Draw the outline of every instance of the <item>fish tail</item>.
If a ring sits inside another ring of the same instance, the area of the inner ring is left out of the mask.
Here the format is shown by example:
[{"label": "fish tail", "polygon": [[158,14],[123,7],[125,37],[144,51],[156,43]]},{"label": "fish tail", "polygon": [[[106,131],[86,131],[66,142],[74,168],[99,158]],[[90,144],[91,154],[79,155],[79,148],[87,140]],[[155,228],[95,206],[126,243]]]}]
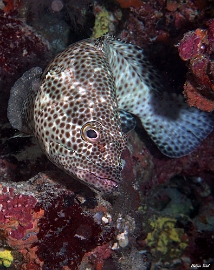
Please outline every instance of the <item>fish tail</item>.
[{"label": "fish tail", "polygon": [[161,100],[154,92],[145,104],[145,109],[138,114],[145,129],[163,154],[167,156],[176,158],[187,155],[200,145],[203,140],[213,131],[214,125],[214,117],[213,113],[201,111],[196,108],[188,106],[181,95],[163,93]]},{"label": "fish tail", "polygon": [[42,73],[42,69],[38,67],[34,67],[36,68],[32,68],[24,73],[21,78],[18,79],[13,86],[10,91],[10,96],[8,104],[7,115],[9,121],[13,128],[17,129],[20,131],[24,132],[29,133],[26,127],[25,126],[23,118],[23,111],[28,108],[26,107],[28,102],[26,102],[31,92],[35,92],[38,90],[38,86],[39,78],[40,77]]}]

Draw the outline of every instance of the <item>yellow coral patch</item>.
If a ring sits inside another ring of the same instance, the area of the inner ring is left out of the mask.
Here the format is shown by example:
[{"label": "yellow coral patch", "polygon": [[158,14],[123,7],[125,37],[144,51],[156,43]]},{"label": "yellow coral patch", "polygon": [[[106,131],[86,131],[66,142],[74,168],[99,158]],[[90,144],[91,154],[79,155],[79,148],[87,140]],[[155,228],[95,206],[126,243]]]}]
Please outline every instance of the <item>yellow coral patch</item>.
[{"label": "yellow coral patch", "polygon": [[2,251],[0,251],[0,264],[2,264],[6,267],[9,267],[11,264],[13,260],[13,258],[12,254],[10,250],[6,250],[6,249]]},{"label": "yellow coral patch", "polygon": [[96,15],[94,28],[93,29],[92,37],[96,38],[100,37],[105,34],[109,31],[110,17],[109,12],[105,9],[103,9]]},{"label": "yellow coral patch", "polygon": [[188,246],[186,242],[182,240],[182,235],[183,237],[184,233],[183,229],[175,227],[176,223],[176,219],[165,217],[159,217],[158,219],[154,221],[150,221],[150,224],[153,229],[153,231],[149,233],[148,234],[146,240],[147,244],[151,249],[152,253],[158,254],[161,256],[166,257],[166,255],[168,259],[172,259],[182,254],[183,250]]}]

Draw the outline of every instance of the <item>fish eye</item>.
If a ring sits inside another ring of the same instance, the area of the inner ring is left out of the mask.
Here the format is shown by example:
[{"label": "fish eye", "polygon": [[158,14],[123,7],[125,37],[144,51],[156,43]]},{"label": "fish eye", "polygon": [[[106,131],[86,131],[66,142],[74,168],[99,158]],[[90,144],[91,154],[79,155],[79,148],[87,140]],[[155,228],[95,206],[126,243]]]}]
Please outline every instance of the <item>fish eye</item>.
[{"label": "fish eye", "polygon": [[98,142],[100,137],[100,133],[89,123],[86,124],[82,127],[81,132],[82,138],[86,141],[93,143],[94,143]]},{"label": "fish eye", "polygon": [[97,132],[96,131],[92,129],[88,129],[86,132],[87,137],[93,139],[93,138],[97,138]]}]

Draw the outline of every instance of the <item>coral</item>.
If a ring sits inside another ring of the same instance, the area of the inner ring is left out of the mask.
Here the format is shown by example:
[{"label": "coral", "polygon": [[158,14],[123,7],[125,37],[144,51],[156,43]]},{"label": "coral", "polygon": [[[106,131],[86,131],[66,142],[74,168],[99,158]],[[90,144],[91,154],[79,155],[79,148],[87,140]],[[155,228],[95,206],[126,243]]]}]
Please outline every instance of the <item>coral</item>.
[{"label": "coral", "polygon": [[93,29],[92,36],[93,37],[97,38],[108,32],[109,28],[110,18],[109,19],[110,15],[109,12],[104,8],[98,13],[97,13],[95,21],[95,24]]},{"label": "coral", "polygon": [[[185,31],[186,27],[188,29],[189,25],[193,24],[195,19],[200,17],[197,7],[193,1],[189,0],[185,1],[166,1],[161,0],[157,1],[142,1],[141,5],[135,7],[131,7],[128,15],[128,19],[126,20],[126,24],[123,28],[120,34],[120,38],[133,43],[142,47],[146,47],[153,42],[158,42],[169,43],[173,42],[174,38],[180,34],[179,30],[180,31]],[[120,1],[124,3],[127,1]],[[141,1],[135,1],[139,3]],[[132,1],[128,1],[129,3]]]},{"label": "coral", "polygon": [[169,83],[171,89],[183,89],[184,79],[186,71],[183,61],[179,57],[176,45],[181,38],[183,34],[191,29],[195,29],[204,23],[213,16],[206,11],[210,9],[208,1],[202,6],[200,11],[198,7],[198,2],[189,0],[185,1],[166,1],[161,0],[157,1],[143,1],[142,7],[136,8],[131,7],[129,13],[124,13],[127,19],[121,22],[124,24],[117,29],[117,37],[128,42],[135,44],[143,48],[146,55],[148,55],[154,67],[158,70],[165,81]]},{"label": "coral", "polygon": [[214,61],[212,60],[212,56],[214,52],[214,45],[213,47],[214,39],[214,19],[207,21],[207,29],[198,29],[186,33],[180,43],[178,48],[181,59],[188,62],[189,70],[186,81],[184,87],[184,94],[187,99],[187,101],[190,106],[194,106],[202,110],[209,111],[209,112],[214,110]]},{"label": "coral", "polygon": [[0,217],[0,229],[6,228],[10,238],[15,240],[19,240],[25,237],[27,231],[33,227],[32,213],[31,212],[36,203],[36,199],[34,197],[25,195],[18,195],[14,194],[13,189],[4,187],[1,184],[1,189],[0,202],[1,206]]},{"label": "coral", "polygon": [[0,264],[2,264],[6,267],[9,267],[11,264],[13,260],[13,256],[11,252],[11,250],[3,249],[5,250],[0,250]]},{"label": "coral", "polygon": [[150,224],[153,230],[153,231],[148,233],[146,240],[147,245],[149,246],[151,251],[154,256],[158,256],[160,258],[168,258],[168,260],[171,260],[175,258],[179,258],[182,254],[184,250],[188,245],[186,240],[187,238],[184,233],[184,230],[176,227],[176,219],[172,218],[164,217],[159,217],[158,219],[154,220],[150,220],[149,224]]},{"label": "coral", "polygon": [[[1,184],[1,192],[0,199],[1,207],[0,216],[1,246],[2,244],[3,235],[5,239],[4,246],[9,247],[14,251],[18,251],[18,253],[29,259],[29,253],[33,254],[34,250],[30,248],[32,244],[37,240],[36,233],[38,232],[37,227],[37,222],[40,216],[44,215],[41,209],[37,214],[33,210],[37,202],[36,198],[31,195],[23,195],[15,193],[14,188],[4,185],[3,187]],[[19,260],[18,265],[22,264],[21,255],[19,255]],[[11,258],[10,263],[11,264],[13,263]]]},{"label": "coral", "polygon": [[113,235],[111,230],[104,232],[100,226],[94,222],[93,218],[83,213],[81,207],[74,202],[74,197],[68,195],[64,195],[52,200],[50,207],[46,207],[44,216],[39,223],[38,243],[36,245],[38,249],[37,254],[40,260],[44,262],[44,267],[51,269],[59,269],[66,266],[70,269],[76,269],[78,265],[81,261],[84,254],[99,245],[109,241]]},{"label": "coral", "polygon": [[[87,260],[93,254],[97,259],[92,260],[97,264],[105,260],[110,257],[111,251],[109,241],[114,238],[114,229],[110,223],[111,222],[99,224],[94,220],[93,216],[97,211],[93,210],[91,215],[87,209],[87,211],[77,202],[74,193],[59,185],[55,184],[43,175],[39,175],[28,182],[22,182],[11,184],[4,184],[1,186],[0,203],[1,207],[0,216],[0,239],[1,247],[8,248],[15,254],[14,261],[10,263],[14,268],[18,258],[18,266],[14,269],[43,269],[42,267],[49,269],[77,269],[84,255]],[[86,208],[86,200],[84,200],[84,208]],[[6,253],[2,254],[2,261],[4,257]],[[101,247],[96,249],[99,245]]]},{"label": "coral", "polygon": [[119,3],[122,8],[136,7],[135,8],[142,6],[143,2],[140,0],[117,0],[118,4]]},{"label": "coral", "polygon": [[117,27],[122,18],[122,13],[120,9],[116,6],[113,7],[112,10],[107,10],[105,6],[99,5],[96,1],[94,4],[93,12],[95,17],[95,21],[92,34],[92,37],[98,38],[104,34],[108,33],[112,35],[115,34],[116,30]]},{"label": "coral", "polygon": [[5,3],[4,11],[6,12],[10,12],[10,11],[14,10],[14,4],[13,0],[6,0]]},{"label": "coral", "polygon": [[[16,134],[9,125],[0,125],[0,176],[1,180],[0,199],[0,260],[2,251],[8,251],[14,257],[9,262],[11,269],[138,269],[189,269],[191,263],[201,263],[205,260],[213,261],[213,209],[214,205],[213,194],[214,162],[214,132],[209,136],[200,147],[186,157],[175,159],[164,157],[148,138],[142,128],[138,127],[128,134],[128,144],[123,154],[124,168],[117,196],[100,197],[79,182],[61,172],[46,159],[35,145],[35,141],[29,138],[10,138]],[[69,43],[90,36],[93,28],[97,35],[101,35],[104,20],[104,30],[108,29],[111,34],[118,34],[123,39],[141,46],[155,58],[159,55],[166,55],[165,61],[159,63],[162,69],[170,73],[169,63],[173,63],[176,73],[179,73],[179,81],[181,88],[185,80],[185,63],[191,68],[187,78],[193,85],[187,84],[188,89],[196,87],[195,82],[199,82],[212,90],[213,59],[211,59],[214,49],[213,20],[203,19],[211,1],[176,1],[172,0],[144,1],[95,1],[89,0],[77,1],[73,0],[63,1],[64,8],[60,11],[50,13],[52,0],[42,1],[22,1],[24,8],[10,8],[10,15],[0,12],[1,49],[0,60],[2,92],[10,88],[22,71],[35,65],[44,66],[48,55],[49,47],[46,41],[35,33],[35,29],[49,40],[53,51],[60,50]],[[8,95],[2,95],[0,110],[1,120],[6,118],[6,107]],[[185,32],[180,47],[183,60],[179,58],[175,45]],[[24,19],[16,19],[15,11]],[[24,21],[30,22],[33,28],[26,25]],[[32,176],[41,171],[45,171],[28,180]],[[181,68],[184,81],[180,80]],[[93,22],[99,18],[100,25]],[[210,99],[205,101],[212,103],[212,94]],[[196,31],[186,32],[197,27]],[[15,4],[20,1],[8,1]],[[104,15],[98,18],[102,10]],[[183,219],[178,214],[186,215]],[[119,7],[130,8],[125,10]]]},{"label": "coral", "polygon": [[[113,252],[111,248],[111,244],[110,243],[106,243],[106,244],[99,246],[98,246],[92,251],[85,254],[82,261],[81,266],[86,263],[90,264],[91,268],[94,265],[96,270],[101,269],[99,270],[103,269],[103,266],[106,260],[110,258]],[[87,269],[87,267],[81,267],[78,269]],[[94,269],[93,267],[92,269]]]}]

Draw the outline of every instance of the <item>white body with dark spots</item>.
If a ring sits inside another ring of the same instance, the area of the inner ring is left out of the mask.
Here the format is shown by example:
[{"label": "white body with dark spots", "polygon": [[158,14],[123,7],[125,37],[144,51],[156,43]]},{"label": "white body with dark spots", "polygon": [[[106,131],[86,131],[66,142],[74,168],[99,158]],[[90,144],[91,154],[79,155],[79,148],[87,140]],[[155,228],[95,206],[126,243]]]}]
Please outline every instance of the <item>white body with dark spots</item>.
[{"label": "white body with dark spots", "polygon": [[96,39],[89,39],[78,42],[70,46],[56,57],[42,74],[41,69],[35,68],[27,72],[19,79],[11,90],[11,95],[8,108],[8,117],[13,127],[25,132],[33,132],[43,150],[51,161],[66,172],[73,175],[91,187],[104,192],[112,192],[117,186],[121,177],[121,153],[126,144],[126,137],[122,131],[122,127],[119,112],[121,110],[137,115],[141,120],[144,127],[153,140],[164,154],[171,157],[180,157],[194,150],[213,129],[213,118],[212,114],[200,111],[195,108],[188,107],[181,96],[173,95],[163,92],[157,76],[150,65],[144,58],[142,51],[133,45],[123,43],[107,36]]}]

